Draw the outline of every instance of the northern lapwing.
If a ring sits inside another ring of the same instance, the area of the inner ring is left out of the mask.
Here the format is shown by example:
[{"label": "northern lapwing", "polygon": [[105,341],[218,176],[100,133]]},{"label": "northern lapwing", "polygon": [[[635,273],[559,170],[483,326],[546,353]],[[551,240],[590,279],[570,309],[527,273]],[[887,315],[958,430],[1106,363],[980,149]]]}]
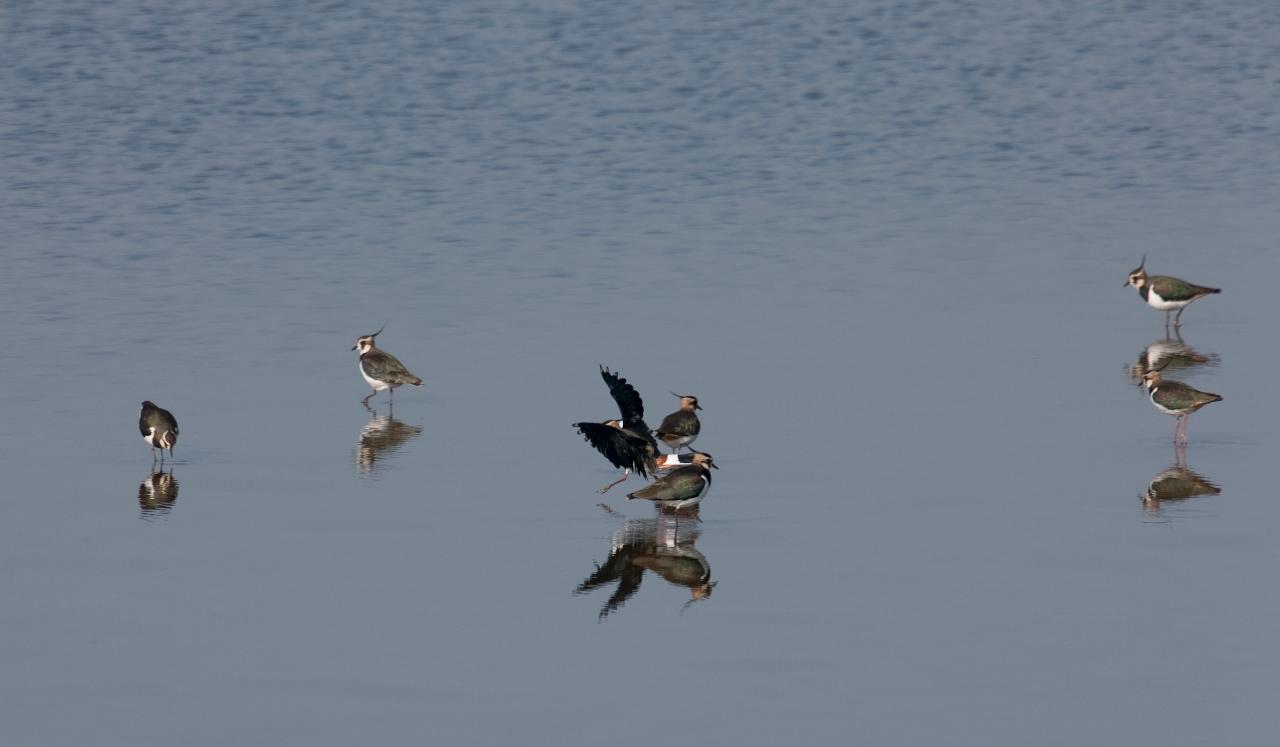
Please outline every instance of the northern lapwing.
[{"label": "northern lapwing", "polygon": [[1174,277],[1166,276],[1149,276],[1145,270],[1145,254],[1139,267],[1129,274],[1125,287],[1131,285],[1135,287],[1144,301],[1154,308],[1166,312],[1165,322],[1168,326],[1170,313],[1177,310],[1173,320],[1175,329],[1180,327],[1180,317],[1186,306],[1195,301],[1208,295],[1220,293],[1221,289],[1197,285]]},{"label": "northern lapwing", "polygon": [[389,390],[389,401],[393,400],[394,388],[404,384],[421,386],[423,380],[411,372],[393,355],[376,347],[375,338],[384,330],[380,328],[376,333],[359,337],[351,350],[359,350],[359,368],[362,376],[373,389],[371,394],[362,399],[362,404],[368,405],[368,400],[382,390]]},{"label": "northern lapwing", "polygon": [[700,421],[695,411],[701,409],[697,397],[689,395],[676,395],[680,400],[680,409],[665,417],[659,426],[656,432],[657,437],[671,448],[673,453],[684,447],[689,447],[698,437],[700,430]]},{"label": "northern lapwing", "polygon": [[718,469],[710,455],[702,452],[695,452],[691,464],[677,468],[648,486],[628,494],[627,499],[644,499],[654,501],[660,510],[673,511],[695,508],[706,495],[711,485],[710,468]]},{"label": "northern lapwing", "polygon": [[603,622],[608,615],[618,610],[638,591],[646,571],[656,574],[671,584],[688,589],[691,596],[682,610],[694,602],[709,598],[716,584],[711,581],[711,571],[707,558],[694,546],[700,532],[677,524],[672,528],[670,517],[659,519],[627,519],[615,534],[608,558],[573,591],[577,595],[584,594],[616,582],[617,587],[599,611],[598,621]]},{"label": "northern lapwing", "polygon": [[1191,414],[1211,403],[1223,400],[1220,395],[1201,391],[1181,382],[1162,379],[1160,369],[1153,369],[1144,374],[1143,381],[1153,405],[1162,412],[1175,417],[1174,441],[1180,438],[1183,444],[1187,443],[1186,422]]},{"label": "northern lapwing", "polygon": [[624,378],[600,365],[600,373],[620,411],[622,418],[597,422],[580,422],[571,424],[589,443],[616,467],[624,470],[623,477],[599,489],[599,493],[605,493],[614,486],[626,480],[633,471],[647,478],[658,469],[661,455],[649,427],[643,420],[644,408],[642,399],[633,386]]},{"label": "northern lapwing", "polygon": [[156,449],[160,449],[160,463],[164,462],[164,450],[168,448],[170,459],[173,455],[173,449],[179,434],[177,422],[171,412],[159,407],[150,401],[142,401],[139,422],[139,429],[144,440],[151,448],[154,464],[156,460]]}]

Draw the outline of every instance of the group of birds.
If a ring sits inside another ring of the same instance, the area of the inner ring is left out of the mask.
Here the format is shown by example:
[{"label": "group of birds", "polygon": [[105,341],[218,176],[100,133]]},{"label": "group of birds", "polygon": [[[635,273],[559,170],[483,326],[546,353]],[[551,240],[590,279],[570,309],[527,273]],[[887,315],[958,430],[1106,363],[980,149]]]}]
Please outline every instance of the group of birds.
[{"label": "group of birds", "polygon": [[[1161,372],[1168,365],[1167,361],[1144,372],[1141,380],[1152,403],[1159,411],[1175,417],[1174,442],[1187,443],[1186,423],[1190,415],[1209,404],[1223,399],[1220,395],[1199,390],[1182,382],[1164,379]],[[1180,317],[1188,305],[1209,295],[1220,293],[1221,289],[1197,285],[1174,277],[1150,275],[1145,271],[1145,254],[1140,266],[1129,274],[1125,287],[1134,286],[1144,301],[1152,307],[1165,312],[1165,323],[1168,328],[1171,313],[1178,312],[1171,318],[1175,329],[1180,329]]]},{"label": "group of birds", "polygon": [[[710,454],[692,449],[691,445],[698,437],[702,426],[696,411],[702,409],[696,396],[672,394],[680,400],[679,409],[665,417],[655,430],[644,422],[644,405],[641,397],[628,380],[600,365],[600,374],[619,410],[621,417],[597,422],[585,421],[571,424],[584,438],[612,464],[624,472],[619,479],[602,487],[599,492],[604,493],[625,480],[633,473],[656,478],[652,484],[628,494],[626,498],[652,500],[661,510],[683,511],[696,509],[711,487],[711,469],[719,469]],[[672,450],[669,454],[660,450],[659,441]],[[689,454],[681,456],[680,449],[689,449]]]},{"label": "group of birds", "polygon": [[[711,484],[711,469],[718,469],[711,455],[691,448],[700,433],[701,425],[697,412],[701,407],[695,395],[678,395],[679,409],[665,417],[657,429],[652,429],[644,422],[644,405],[638,391],[625,379],[601,365],[600,373],[619,409],[621,417],[600,422],[579,422],[571,425],[617,468],[624,470],[622,477],[600,489],[601,494],[627,479],[632,473],[655,478],[652,484],[628,494],[627,498],[651,500],[663,510],[684,511],[695,509],[708,492]],[[359,368],[362,376],[374,391],[361,401],[367,406],[368,400],[382,390],[388,390],[391,399],[396,387],[407,384],[420,387],[422,379],[414,374],[395,356],[377,347],[375,339],[383,330],[359,337],[352,349],[359,352]],[[661,453],[659,441],[671,449],[671,453]],[[681,456],[681,449],[688,449],[689,454]],[[176,421],[172,431],[176,440]]]},{"label": "group of birds", "polygon": [[[614,466],[624,471],[619,479],[599,489],[602,494],[634,474],[654,478],[654,483],[628,494],[627,499],[649,499],[664,510],[695,510],[711,486],[711,469],[718,469],[711,455],[691,448],[702,427],[696,411],[702,409],[696,396],[678,394],[679,409],[664,418],[656,430],[644,422],[644,405],[641,396],[625,378],[601,365],[600,374],[619,410],[620,418],[572,423],[581,435]],[[1171,319],[1175,329],[1180,328],[1180,317],[1189,303],[1222,291],[1217,288],[1197,285],[1174,277],[1150,275],[1145,270],[1145,255],[1139,267],[1130,273],[1124,286],[1133,286],[1148,305],[1166,313],[1166,327]],[[1190,415],[1207,405],[1223,399],[1220,395],[1201,391],[1181,382],[1164,379],[1160,373],[1167,364],[1154,367],[1143,374],[1142,381],[1155,408],[1175,418],[1174,440],[1187,443],[1186,422]],[[362,400],[363,405],[380,391],[387,390],[391,402],[396,388],[403,385],[421,386],[423,381],[392,354],[378,348],[375,339],[385,327],[371,334],[359,336],[351,350],[358,351],[359,372],[373,391]],[[150,401],[143,401],[138,426],[156,461],[157,449],[162,464],[166,449],[171,457],[180,431],[174,414]],[[672,451],[663,454],[658,443],[664,444]],[[689,455],[680,455],[681,449],[688,449]]]},{"label": "group of birds", "polygon": [[[618,407],[621,417],[600,422],[581,422],[572,424],[615,467],[624,470],[622,477],[600,489],[601,494],[627,479],[632,473],[655,478],[652,484],[628,494],[628,499],[649,499],[663,509],[677,511],[695,509],[708,492],[711,484],[711,469],[718,469],[711,455],[691,448],[701,432],[701,423],[697,413],[701,408],[696,395],[678,395],[679,409],[664,418],[657,429],[652,429],[644,422],[644,405],[641,396],[626,379],[601,365],[600,374]],[[352,350],[359,352],[359,371],[373,391],[361,401],[365,404],[380,391],[387,390],[389,400],[400,385],[422,386],[422,379],[414,374],[394,355],[378,348],[375,339],[383,331],[381,327],[377,332],[358,337]],[[159,460],[163,463],[165,450],[171,458],[179,433],[177,420],[171,412],[145,400],[140,411],[139,428],[144,440],[151,448],[154,465],[159,449]],[[659,441],[670,449],[672,453],[662,453]],[[690,452],[686,455],[679,454],[682,448]]]},{"label": "group of birds", "polygon": [[[421,387],[423,379],[411,373],[403,363],[393,355],[378,348],[374,339],[384,330],[385,326],[374,333],[358,337],[351,350],[359,351],[358,364],[361,375],[374,391],[362,400],[362,404],[368,405],[368,400],[384,389],[389,391],[389,399],[393,398],[394,389],[405,384]],[[178,435],[178,423],[171,412],[148,401],[143,401],[140,415],[139,428],[144,440],[151,448],[154,465],[158,448],[161,464],[164,458],[164,450],[168,450],[171,458]]]}]

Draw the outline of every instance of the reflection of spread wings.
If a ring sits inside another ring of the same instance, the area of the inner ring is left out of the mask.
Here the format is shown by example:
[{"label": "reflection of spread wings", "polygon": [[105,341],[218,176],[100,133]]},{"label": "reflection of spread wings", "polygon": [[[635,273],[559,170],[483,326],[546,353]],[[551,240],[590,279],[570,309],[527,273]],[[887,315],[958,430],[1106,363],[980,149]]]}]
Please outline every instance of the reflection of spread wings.
[{"label": "reflection of spread wings", "polygon": [[644,574],[644,568],[634,564],[630,548],[624,546],[613,551],[607,561],[575,589],[574,594],[582,594],[604,586],[615,581],[619,584],[601,609],[598,617],[601,621],[612,612],[617,610],[638,591]]},{"label": "reflection of spread wings", "polygon": [[601,423],[581,422],[573,424],[589,443],[617,468],[629,469],[643,476],[648,476],[647,441],[628,431]]},{"label": "reflection of spread wings", "polygon": [[630,566],[620,574],[618,586],[598,615],[598,620],[603,620],[608,614],[617,610],[639,590],[644,571],[642,567]]},{"label": "reflection of spread wings", "polygon": [[609,388],[611,395],[617,404],[625,427],[643,420],[644,414],[643,400],[633,386],[624,378],[601,366],[600,369],[602,378]]}]

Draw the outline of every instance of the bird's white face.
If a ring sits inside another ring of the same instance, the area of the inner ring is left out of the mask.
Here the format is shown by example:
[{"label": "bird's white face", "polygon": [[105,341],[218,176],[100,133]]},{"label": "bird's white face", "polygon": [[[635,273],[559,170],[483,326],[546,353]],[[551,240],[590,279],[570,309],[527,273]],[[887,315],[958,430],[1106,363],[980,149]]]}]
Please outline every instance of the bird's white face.
[{"label": "bird's white face", "polygon": [[1144,270],[1140,269],[1130,274],[1128,278],[1128,284],[1140,289],[1147,284],[1147,275]]},{"label": "bird's white face", "polygon": [[1148,390],[1152,389],[1158,385],[1161,379],[1161,375],[1159,371],[1148,371],[1143,377],[1144,384]]},{"label": "bird's white face", "polygon": [[357,339],[355,349],[362,355],[375,347],[373,336],[364,336]]}]

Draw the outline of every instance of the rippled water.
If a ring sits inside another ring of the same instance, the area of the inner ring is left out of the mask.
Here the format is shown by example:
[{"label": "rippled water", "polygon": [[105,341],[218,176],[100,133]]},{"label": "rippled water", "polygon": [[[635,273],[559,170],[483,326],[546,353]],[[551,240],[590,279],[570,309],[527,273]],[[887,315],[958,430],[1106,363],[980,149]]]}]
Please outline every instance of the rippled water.
[{"label": "rippled water", "polygon": [[[111,2],[14,5],[0,30],[0,212],[5,228],[0,308],[11,338],[3,351],[3,627],[0,730],[6,744],[651,743],[867,742],[874,744],[1260,744],[1271,734],[1280,659],[1273,642],[1276,504],[1270,462],[1280,440],[1265,392],[1278,362],[1265,294],[1278,269],[1280,13],[1271,3],[891,2],[708,5],[166,3]],[[604,363],[636,384],[652,424],[678,404],[667,392],[696,393],[705,411],[698,444],[722,466],[698,523],[658,516],[624,497],[639,481],[596,495],[617,474],[568,424],[616,415],[597,368]],[[1178,336],[1122,282],[1144,253],[1150,270],[1225,289],[1188,309]],[[1190,419],[1188,448],[1173,447],[1171,419],[1151,407],[1133,377],[1164,363],[1164,373],[1225,397]],[[378,340],[426,381],[365,408],[352,342],[384,325]],[[173,410],[182,426],[175,459],[156,473],[134,427],[143,398]]]}]

